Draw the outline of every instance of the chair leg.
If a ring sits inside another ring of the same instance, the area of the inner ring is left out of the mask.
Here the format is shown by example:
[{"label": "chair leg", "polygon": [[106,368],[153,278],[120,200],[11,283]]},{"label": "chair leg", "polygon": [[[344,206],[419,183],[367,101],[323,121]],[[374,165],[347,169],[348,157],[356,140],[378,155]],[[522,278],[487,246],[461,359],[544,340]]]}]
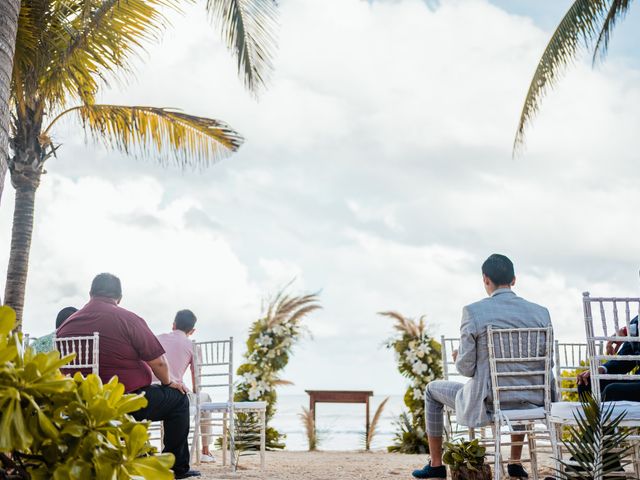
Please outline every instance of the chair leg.
[{"label": "chair leg", "polygon": [[502,467],[501,456],[501,442],[500,425],[497,421],[494,427],[494,480],[501,480]]},{"label": "chair leg", "polygon": [[531,461],[531,466],[532,476],[533,480],[538,480],[538,474],[537,455],[535,434],[532,432],[535,428],[535,424],[533,423],[528,426],[528,428],[530,431],[527,435],[528,446],[529,450],[529,454]]},{"label": "chair leg", "polygon": [[564,472],[561,461],[562,457],[562,453],[560,443],[561,439],[562,425],[559,426],[555,423],[550,423],[549,430],[550,428],[550,437],[553,459],[554,457],[554,464],[556,472]]},{"label": "chair leg", "polygon": [[260,455],[261,469],[264,470],[265,466],[265,461],[266,439],[266,411],[262,410],[260,413]]},{"label": "chair leg", "polygon": [[228,447],[227,438],[228,433],[227,424],[227,414],[226,411],[223,415],[223,419],[222,440],[222,465],[225,466],[227,465],[227,451]]}]

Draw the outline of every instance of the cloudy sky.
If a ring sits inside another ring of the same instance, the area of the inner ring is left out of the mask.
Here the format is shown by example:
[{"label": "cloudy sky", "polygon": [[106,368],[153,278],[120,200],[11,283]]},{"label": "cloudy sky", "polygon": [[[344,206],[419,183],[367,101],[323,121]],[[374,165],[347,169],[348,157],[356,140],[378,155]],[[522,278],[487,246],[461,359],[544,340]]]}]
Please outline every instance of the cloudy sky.
[{"label": "cloudy sky", "polygon": [[[640,54],[636,47],[640,16],[636,8],[616,32],[607,62],[593,70],[587,57],[570,69],[545,103],[529,134],[525,155],[511,159],[511,146],[520,109],[531,74],[553,28],[570,4],[569,0],[373,0],[281,0],[280,48],[270,89],[256,102],[239,84],[234,65],[199,6],[173,19],[174,27],[145,55],[132,82],[104,91],[104,102],[177,107],[194,114],[224,119],[246,136],[247,142],[236,155],[203,172],[183,171],[129,158],[93,145],[75,123],[60,124],[54,139],[62,145],[39,189],[24,329],[36,336],[52,330],[55,315],[62,306],[84,304],[91,278],[100,271],[113,271],[124,280],[124,306],[142,315],[157,333],[169,329],[175,310],[191,307],[199,316],[198,339],[213,339],[233,335],[240,343],[260,311],[261,300],[295,277],[294,291],[320,291],[324,309],[307,320],[314,337],[300,344],[284,376],[296,383],[281,393],[295,393],[307,388],[373,389],[378,393],[402,393],[403,380],[396,371],[392,354],[381,346],[392,333],[391,324],[375,312],[393,309],[411,317],[426,314],[432,335],[456,335],[462,306],[484,296],[479,270],[482,262],[493,251],[508,254],[516,264],[519,294],[549,307],[560,339],[579,339],[583,332],[580,295],[585,290],[604,295],[637,295],[640,288],[638,153],[640,124]],[[0,207],[0,267],[6,268],[14,193],[8,189]]]}]

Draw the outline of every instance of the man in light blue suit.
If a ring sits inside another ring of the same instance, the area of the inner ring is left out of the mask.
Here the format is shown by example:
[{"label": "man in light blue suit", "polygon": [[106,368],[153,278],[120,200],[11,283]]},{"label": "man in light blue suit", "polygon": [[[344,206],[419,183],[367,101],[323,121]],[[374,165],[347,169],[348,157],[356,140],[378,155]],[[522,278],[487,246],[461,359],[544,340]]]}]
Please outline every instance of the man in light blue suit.
[{"label": "man in light blue suit", "polygon": [[[424,468],[413,472],[414,477],[424,479],[446,479],[446,469],[442,461],[443,405],[455,409],[457,422],[468,427],[479,427],[490,423],[492,405],[487,330],[489,325],[499,328],[534,328],[547,327],[551,325],[548,309],[518,297],[511,289],[516,281],[513,264],[505,255],[493,254],[482,265],[483,282],[488,297],[463,308],[459,351],[453,352],[458,372],[471,379],[466,383],[443,381],[432,381],[427,386],[425,395],[427,431],[431,461]],[[536,391],[514,393],[514,398],[507,399],[508,407],[516,409],[531,408],[543,405],[543,396]],[[522,446],[512,446],[508,472],[511,478],[524,479],[529,477],[520,462]],[[522,442],[525,435],[512,435],[513,442]],[[527,376],[518,377],[520,382],[527,382]],[[537,367],[524,365],[524,369]]]}]

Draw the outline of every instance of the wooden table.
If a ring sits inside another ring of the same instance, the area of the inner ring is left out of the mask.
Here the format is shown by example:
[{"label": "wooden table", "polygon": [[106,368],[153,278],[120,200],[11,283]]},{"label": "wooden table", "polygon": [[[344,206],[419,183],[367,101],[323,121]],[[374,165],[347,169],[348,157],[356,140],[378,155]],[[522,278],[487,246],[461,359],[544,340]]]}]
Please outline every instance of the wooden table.
[{"label": "wooden table", "polygon": [[310,408],[315,428],[316,411],[315,407],[317,403],[364,403],[366,406],[366,437],[369,433],[370,423],[370,399],[373,395],[373,391],[346,391],[324,390],[306,390],[306,393],[309,394],[310,400]]}]

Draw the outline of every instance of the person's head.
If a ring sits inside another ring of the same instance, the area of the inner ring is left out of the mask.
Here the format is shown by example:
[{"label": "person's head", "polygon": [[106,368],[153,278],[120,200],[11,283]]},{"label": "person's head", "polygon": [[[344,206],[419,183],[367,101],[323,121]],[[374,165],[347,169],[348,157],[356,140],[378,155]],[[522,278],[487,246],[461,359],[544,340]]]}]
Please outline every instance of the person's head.
[{"label": "person's head", "polygon": [[486,259],[482,266],[483,281],[485,289],[488,295],[490,295],[496,290],[500,288],[511,288],[515,283],[516,279],[513,264],[509,258],[500,254],[493,254]]},{"label": "person's head", "polygon": [[78,309],[74,307],[68,306],[70,307],[66,307],[59,311],[56,318],[56,329],[57,329],[73,314],[78,311]]},{"label": "person's head", "polygon": [[194,313],[191,310],[185,309],[177,312],[173,325],[173,330],[180,330],[189,336],[195,331],[195,324],[197,319]]},{"label": "person's head", "polygon": [[122,291],[120,279],[114,275],[109,273],[99,273],[93,280],[91,285],[90,296],[92,297],[104,297],[113,299],[119,302],[122,298]]}]

